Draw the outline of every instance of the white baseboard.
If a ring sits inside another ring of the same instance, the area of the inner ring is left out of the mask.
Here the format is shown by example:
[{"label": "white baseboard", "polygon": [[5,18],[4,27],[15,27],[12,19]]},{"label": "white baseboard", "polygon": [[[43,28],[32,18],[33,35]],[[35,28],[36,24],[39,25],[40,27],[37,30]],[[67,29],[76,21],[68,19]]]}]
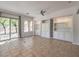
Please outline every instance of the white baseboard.
[{"label": "white baseboard", "polygon": [[74,42],[71,44],[78,45],[79,45],[79,43],[74,43]]}]

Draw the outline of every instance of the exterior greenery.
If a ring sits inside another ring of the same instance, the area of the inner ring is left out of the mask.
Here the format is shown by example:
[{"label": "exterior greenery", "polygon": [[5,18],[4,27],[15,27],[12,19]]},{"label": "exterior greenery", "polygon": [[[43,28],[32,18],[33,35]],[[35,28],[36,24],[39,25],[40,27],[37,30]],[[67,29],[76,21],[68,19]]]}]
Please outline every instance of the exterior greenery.
[{"label": "exterior greenery", "polygon": [[10,26],[9,22],[10,24],[10,19],[11,21],[11,27],[15,27],[16,32],[17,34],[17,25],[18,21],[16,19],[12,19],[1,17],[0,18],[0,28],[2,26],[4,30],[4,34],[6,34],[6,27]]}]

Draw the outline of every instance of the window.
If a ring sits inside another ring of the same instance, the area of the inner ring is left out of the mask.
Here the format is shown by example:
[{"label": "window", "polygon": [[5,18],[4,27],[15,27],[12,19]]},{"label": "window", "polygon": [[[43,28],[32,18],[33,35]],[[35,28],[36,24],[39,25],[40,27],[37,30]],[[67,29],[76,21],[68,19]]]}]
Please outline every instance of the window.
[{"label": "window", "polygon": [[32,21],[30,21],[30,31],[32,31],[32,25],[33,25]]},{"label": "window", "polygon": [[24,32],[28,32],[28,21],[25,21],[24,24]]}]

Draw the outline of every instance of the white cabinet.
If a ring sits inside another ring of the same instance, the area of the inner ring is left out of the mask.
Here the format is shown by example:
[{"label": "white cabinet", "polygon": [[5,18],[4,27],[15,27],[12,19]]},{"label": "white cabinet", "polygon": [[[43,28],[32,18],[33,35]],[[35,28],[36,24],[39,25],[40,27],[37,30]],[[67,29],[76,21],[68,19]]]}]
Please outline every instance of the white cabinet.
[{"label": "white cabinet", "polygon": [[66,31],[64,35],[65,40],[71,42],[73,41],[73,35],[72,31]]},{"label": "white cabinet", "polygon": [[60,40],[64,40],[64,33],[62,32],[54,32],[53,34],[53,38],[59,39]]},{"label": "white cabinet", "polygon": [[68,16],[70,17],[63,17],[55,18],[54,21],[55,26],[53,26],[56,30],[53,31],[53,37],[60,40],[68,41],[72,42],[73,40],[73,29],[72,20],[72,16]]},{"label": "white cabinet", "polygon": [[55,38],[59,40],[62,40],[72,42],[73,37],[72,32],[68,31],[64,31],[66,32],[54,32],[53,35],[54,35],[53,38]]}]

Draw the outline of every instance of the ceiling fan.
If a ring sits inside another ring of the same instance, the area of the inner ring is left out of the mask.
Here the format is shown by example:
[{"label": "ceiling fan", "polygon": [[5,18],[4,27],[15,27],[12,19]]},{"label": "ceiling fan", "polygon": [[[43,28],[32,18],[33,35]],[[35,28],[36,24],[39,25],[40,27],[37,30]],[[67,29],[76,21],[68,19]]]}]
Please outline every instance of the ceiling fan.
[{"label": "ceiling fan", "polygon": [[46,10],[42,9],[40,12],[41,15],[44,16],[45,16]]}]

